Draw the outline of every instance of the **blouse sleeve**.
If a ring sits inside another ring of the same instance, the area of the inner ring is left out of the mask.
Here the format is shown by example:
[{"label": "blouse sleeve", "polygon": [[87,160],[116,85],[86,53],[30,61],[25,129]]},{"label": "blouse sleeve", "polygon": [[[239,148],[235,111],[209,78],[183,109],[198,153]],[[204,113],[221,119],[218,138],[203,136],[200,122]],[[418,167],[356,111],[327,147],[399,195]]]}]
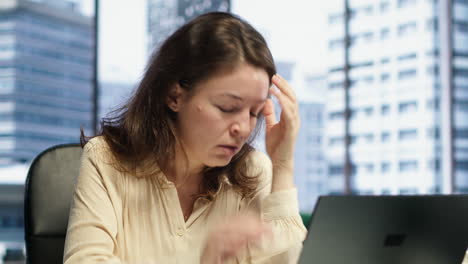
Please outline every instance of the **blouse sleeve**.
[{"label": "blouse sleeve", "polygon": [[297,190],[294,188],[271,193],[272,169],[272,165],[269,158],[266,154],[259,152],[255,152],[253,166],[254,173],[258,174],[260,178],[260,182],[259,187],[255,193],[245,204],[245,208],[251,211],[258,212],[263,220],[272,226],[273,236],[271,239],[265,239],[257,246],[249,245],[247,249],[247,258],[240,263],[246,263],[257,264],[261,263],[280,264],[297,263],[302,247],[302,243],[305,238],[307,231],[303,223],[299,213],[297,194]]},{"label": "blouse sleeve", "polygon": [[115,209],[109,194],[108,188],[101,172],[100,166],[102,166],[96,157],[96,147],[91,140],[85,146],[82,154],[80,172],[75,186],[75,190],[71,207],[64,251],[64,264],[87,263],[109,263],[116,264],[121,262],[116,255],[118,250],[116,241],[117,229],[117,222]]}]

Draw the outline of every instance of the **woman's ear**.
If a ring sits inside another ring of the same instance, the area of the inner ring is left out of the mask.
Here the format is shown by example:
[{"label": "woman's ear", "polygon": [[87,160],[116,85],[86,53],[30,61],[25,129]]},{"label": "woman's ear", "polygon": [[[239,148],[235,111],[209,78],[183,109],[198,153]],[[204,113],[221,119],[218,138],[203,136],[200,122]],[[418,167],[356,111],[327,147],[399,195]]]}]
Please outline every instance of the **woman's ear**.
[{"label": "woman's ear", "polygon": [[167,105],[172,111],[177,112],[179,111],[183,103],[186,92],[178,83],[175,83],[170,89],[168,95],[166,99],[166,103]]}]

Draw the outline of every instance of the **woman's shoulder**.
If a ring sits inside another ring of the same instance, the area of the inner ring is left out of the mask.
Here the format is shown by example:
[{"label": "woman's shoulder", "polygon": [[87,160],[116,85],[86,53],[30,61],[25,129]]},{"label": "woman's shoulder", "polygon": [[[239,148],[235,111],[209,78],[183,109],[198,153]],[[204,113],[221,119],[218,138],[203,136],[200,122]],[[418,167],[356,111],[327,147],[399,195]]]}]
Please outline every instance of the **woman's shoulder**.
[{"label": "woman's shoulder", "polygon": [[84,145],[83,150],[84,154],[92,158],[97,159],[103,161],[109,161],[112,156],[111,153],[110,148],[108,144],[105,140],[103,136],[97,136],[92,138]]}]

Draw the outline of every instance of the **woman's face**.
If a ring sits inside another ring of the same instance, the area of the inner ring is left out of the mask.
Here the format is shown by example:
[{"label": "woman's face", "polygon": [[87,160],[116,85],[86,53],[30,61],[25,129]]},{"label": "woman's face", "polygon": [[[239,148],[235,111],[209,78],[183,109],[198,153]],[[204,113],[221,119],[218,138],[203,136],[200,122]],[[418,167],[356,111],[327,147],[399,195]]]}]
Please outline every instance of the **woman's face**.
[{"label": "woman's face", "polygon": [[269,92],[269,79],[265,70],[241,63],[234,71],[219,74],[200,83],[196,86],[192,95],[188,96],[186,91],[178,87],[177,89],[182,90],[177,110],[178,114],[176,125],[179,137],[188,155],[191,166],[204,166],[214,167],[227,165],[244,144],[255,127],[257,122],[257,117],[262,111]]}]

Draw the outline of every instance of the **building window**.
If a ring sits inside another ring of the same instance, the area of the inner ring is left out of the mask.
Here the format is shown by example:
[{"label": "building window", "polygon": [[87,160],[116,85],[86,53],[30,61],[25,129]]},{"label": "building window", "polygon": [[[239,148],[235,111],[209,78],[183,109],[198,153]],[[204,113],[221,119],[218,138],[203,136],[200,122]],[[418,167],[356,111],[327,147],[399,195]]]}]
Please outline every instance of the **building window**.
[{"label": "building window", "polygon": [[417,54],[415,53],[409,53],[407,54],[406,54],[398,56],[397,60],[401,62],[403,61],[407,61],[412,60],[417,58]]},{"label": "building window", "polygon": [[364,114],[368,117],[372,116],[373,112],[373,108],[371,107],[364,107],[366,108],[362,108],[364,109],[362,110]]},{"label": "building window", "polygon": [[329,41],[328,45],[330,50],[332,50],[340,48],[344,48],[344,40],[340,38],[341,39],[334,39]]},{"label": "building window", "polygon": [[386,64],[390,62],[390,58],[386,57],[382,58],[381,57],[380,63],[382,64]]},{"label": "building window", "polygon": [[381,142],[386,142],[390,141],[390,132],[386,131],[384,132],[382,132],[381,135]]},{"label": "building window", "polygon": [[462,21],[453,21],[454,31],[460,33],[464,34],[468,33],[468,22]]},{"label": "building window", "polygon": [[344,87],[344,83],[341,81],[333,81],[335,82],[331,82],[328,84],[328,88],[331,90],[338,89],[342,89]]},{"label": "building window", "polygon": [[427,102],[427,109],[431,111],[435,111],[439,110],[439,99],[437,98],[433,98],[435,99],[428,99]]},{"label": "building window", "polygon": [[438,159],[432,159],[428,161],[428,169],[430,169],[434,171],[439,171],[440,169],[440,160]]},{"label": "building window", "polygon": [[387,104],[385,104],[381,106],[381,115],[384,116],[388,115],[390,112],[390,106]]},{"label": "building window", "polygon": [[413,21],[414,22],[410,22],[398,25],[398,30],[397,28],[398,36],[406,36],[415,33],[417,28],[417,23]]},{"label": "building window", "polygon": [[381,172],[384,173],[388,173],[390,170],[390,163],[388,162],[382,162],[381,165]]},{"label": "building window", "polygon": [[404,161],[400,161],[399,164],[399,171],[402,172],[410,172],[417,171],[418,169],[418,162],[415,160],[408,160]]},{"label": "building window", "polygon": [[340,145],[344,145],[344,138],[342,137],[331,137],[329,140],[329,145],[332,146]]},{"label": "building window", "polygon": [[401,80],[405,80],[413,78],[415,78],[417,74],[417,70],[415,69],[406,69],[408,70],[403,70],[398,72],[398,79]]},{"label": "building window", "polygon": [[455,129],[454,136],[455,139],[468,139],[468,129]]},{"label": "building window", "polygon": [[388,28],[383,28],[382,30],[381,28],[380,35],[380,39],[383,40],[388,39],[390,35],[390,29]]},{"label": "building window", "polygon": [[438,30],[438,22],[437,18],[432,18],[428,19],[426,23],[426,27],[427,31],[433,32],[437,32]]},{"label": "building window", "polygon": [[431,127],[433,128],[428,128],[427,130],[427,134],[428,138],[433,139],[439,139],[440,135],[439,130],[439,128],[437,128]]},{"label": "building window", "polygon": [[329,174],[332,176],[342,175],[344,170],[343,171],[343,166],[341,165],[330,165],[329,168]]},{"label": "building window", "polygon": [[374,169],[374,165],[370,163],[366,163],[368,164],[364,164],[363,167],[364,171],[367,173],[373,173]]},{"label": "building window", "polygon": [[431,65],[427,67],[427,74],[429,75],[438,76],[439,70],[439,69],[438,65]]},{"label": "building window", "polygon": [[374,140],[374,135],[372,134],[366,134],[364,135],[363,136],[363,137],[367,144],[368,143],[372,143]]},{"label": "building window", "polygon": [[380,79],[382,83],[384,83],[388,81],[389,81],[390,77],[390,73],[385,72],[387,73],[383,73],[380,75]]},{"label": "building window", "polygon": [[398,8],[403,8],[413,6],[417,5],[416,4],[416,0],[398,0],[397,4]]},{"label": "building window", "polygon": [[404,113],[413,112],[417,110],[417,102],[415,101],[411,101],[409,102],[404,102],[400,103],[398,107],[399,111],[399,113]]},{"label": "building window", "polygon": [[329,119],[332,120],[336,120],[343,119],[344,115],[342,111],[338,112],[333,112],[329,113]]},{"label": "building window", "polygon": [[459,161],[455,162],[455,169],[459,171],[461,170],[462,171],[468,171],[468,161]]},{"label": "building window", "polygon": [[383,1],[385,2],[381,2],[380,5],[380,11],[381,13],[385,13],[389,11],[390,5],[391,4],[387,1]]},{"label": "building window", "polygon": [[400,130],[399,133],[399,140],[413,140],[417,138],[417,130],[415,129],[409,129],[405,130]]},{"label": "building window", "polygon": [[342,13],[339,13],[335,14],[330,14],[328,18],[328,22],[329,24],[333,24],[342,23],[344,20],[344,15]]}]

